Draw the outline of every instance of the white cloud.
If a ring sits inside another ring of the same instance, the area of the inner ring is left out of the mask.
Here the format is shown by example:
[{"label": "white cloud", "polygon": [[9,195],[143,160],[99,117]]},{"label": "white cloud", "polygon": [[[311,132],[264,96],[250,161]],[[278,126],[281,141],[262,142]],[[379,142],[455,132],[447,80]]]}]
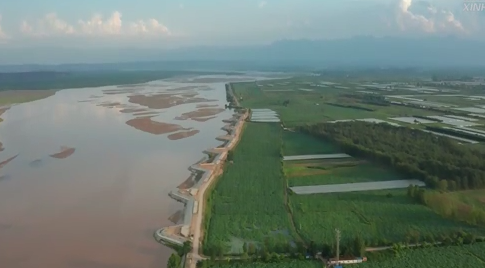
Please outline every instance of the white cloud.
[{"label": "white cloud", "polygon": [[107,20],[103,20],[102,15],[98,14],[93,15],[89,21],[78,20],[78,24],[82,34],[93,35],[117,35],[122,33],[122,14],[116,10]]},{"label": "white cloud", "polygon": [[460,21],[457,19],[451,11],[435,7],[425,2],[419,2],[420,6],[427,5],[426,10],[428,14],[420,14],[412,11],[413,1],[411,0],[399,0],[398,4],[396,22],[402,31],[419,31],[427,33],[465,33],[467,32]]},{"label": "white cloud", "polygon": [[258,5],[259,8],[264,8],[267,4],[267,2],[265,1],[261,1]]},{"label": "white cloud", "polygon": [[2,20],[2,16],[0,14],[0,43],[1,43],[10,38],[3,30],[1,24]]},{"label": "white cloud", "polygon": [[131,23],[130,28],[130,33],[135,35],[142,34],[147,34],[158,35],[160,34],[169,35],[171,34],[168,28],[156,20],[154,19],[150,19],[147,21],[139,20],[141,21]]},{"label": "white cloud", "polygon": [[156,19],[140,20],[133,22],[123,23],[121,12],[115,11],[106,19],[100,14],[95,14],[88,20],[78,20],[76,25],[71,25],[60,19],[59,19],[55,13],[48,14],[33,26],[28,21],[23,21],[20,27],[21,32],[26,35],[35,36],[69,35],[82,36],[119,36],[142,35],[150,35],[155,36],[170,35],[170,32],[168,28],[157,20]]}]

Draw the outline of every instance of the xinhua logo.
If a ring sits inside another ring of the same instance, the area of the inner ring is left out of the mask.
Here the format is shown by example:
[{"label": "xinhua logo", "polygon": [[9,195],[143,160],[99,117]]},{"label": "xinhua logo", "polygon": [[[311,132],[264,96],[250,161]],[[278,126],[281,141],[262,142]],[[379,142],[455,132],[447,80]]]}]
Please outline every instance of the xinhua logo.
[{"label": "xinhua logo", "polygon": [[463,7],[463,11],[472,12],[474,12],[485,11],[485,0],[464,0]]}]

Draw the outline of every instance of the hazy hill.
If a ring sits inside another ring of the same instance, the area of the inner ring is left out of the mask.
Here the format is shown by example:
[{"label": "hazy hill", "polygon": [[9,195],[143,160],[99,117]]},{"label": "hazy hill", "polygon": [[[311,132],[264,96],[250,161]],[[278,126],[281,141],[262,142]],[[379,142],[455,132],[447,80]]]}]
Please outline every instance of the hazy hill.
[{"label": "hazy hill", "polygon": [[[321,68],[327,66],[402,66],[470,66],[485,65],[485,54],[481,52],[485,46],[483,42],[461,39],[453,37],[433,37],[417,39],[388,37],[383,38],[367,37],[356,37],[351,39],[329,40],[282,40],[266,46],[250,47],[195,47],[172,50],[144,49],[87,49],[31,48],[33,49],[7,48],[0,49],[0,64],[22,64],[37,63],[41,64],[80,63],[132,62],[123,64],[112,64],[96,65],[96,69],[197,69],[218,68],[242,69],[257,65],[261,67],[290,65],[295,66],[312,66]],[[0,71],[8,71],[15,67],[19,71],[40,70],[46,70],[46,66],[38,66],[31,65],[22,67],[16,66],[0,66]],[[93,66],[89,65],[76,65],[69,64],[61,67],[74,70],[92,70]],[[149,60],[153,63],[139,63]]]}]

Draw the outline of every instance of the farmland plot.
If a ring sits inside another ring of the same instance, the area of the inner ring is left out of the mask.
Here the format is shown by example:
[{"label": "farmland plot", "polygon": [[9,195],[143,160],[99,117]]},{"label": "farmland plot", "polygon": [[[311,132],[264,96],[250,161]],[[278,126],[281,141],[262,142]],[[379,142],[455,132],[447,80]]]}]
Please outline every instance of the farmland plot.
[{"label": "farmland plot", "polygon": [[458,267],[477,268],[485,267],[485,243],[461,246],[445,247],[409,250],[405,250],[399,257],[373,262],[372,259],[365,263],[359,264],[359,267],[366,268],[407,268],[411,267],[416,268],[439,268]]},{"label": "farmland plot", "polygon": [[322,261],[303,261],[293,260],[288,262],[266,263],[250,263],[252,264],[244,263],[230,263],[222,262],[211,266],[211,268],[322,268]]},{"label": "farmland plot", "polygon": [[419,205],[406,196],[406,190],[382,190],[350,193],[310,195],[290,195],[290,203],[296,225],[305,240],[312,240],[318,243],[328,243],[333,241],[335,227],[342,231],[342,241],[347,241],[359,234],[372,245],[381,245],[385,242],[393,242],[404,241],[411,231],[417,232],[422,236],[430,234],[440,234],[461,228],[466,232],[479,233],[478,228],[450,220],[444,219],[425,206]]},{"label": "farmland plot", "polygon": [[331,143],[304,133],[294,132],[288,131],[284,131],[282,136],[283,138],[283,153],[285,156],[290,155],[296,155],[319,154],[328,154],[337,153],[341,152],[337,146]]},{"label": "farmland plot", "polygon": [[[219,179],[210,199],[211,205],[211,212],[207,242],[210,246],[224,243],[232,248],[231,253],[242,253],[242,245],[246,242],[262,242],[269,238],[274,251],[276,247],[286,247],[292,240],[292,232],[289,215],[285,207],[285,181],[282,173],[280,152],[281,140],[281,129],[279,124],[266,124],[248,123],[239,144],[234,151],[233,162],[226,165],[224,173]],[[238,244],[238,249],[232,244]]]},{"label": "farmland plot", "polygon": [[285,173],[287,176],[289,187],[298,186],[322,185],[365,182],[384,181],[406,179],[405,177],[389,169],[370,163],[360,163],[355,160],[349,161],[345,161],[322,160],[324,161],[309,163],[301,163],[293,164],[291,163],[285,164]]}]

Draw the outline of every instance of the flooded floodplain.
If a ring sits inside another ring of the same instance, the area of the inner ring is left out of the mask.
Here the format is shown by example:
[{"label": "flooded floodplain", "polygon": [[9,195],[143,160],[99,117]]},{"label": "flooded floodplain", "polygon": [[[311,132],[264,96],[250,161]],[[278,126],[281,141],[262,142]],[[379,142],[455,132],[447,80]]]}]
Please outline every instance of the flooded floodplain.
[{"label": "flooded floodplain", "polygon": [[164,267],[171,250],[156,243],[153,238],[153,231],[178,220],[182,206],[169,198],[168,193],[189,177],[188,167],[203,157],[202,151],[221,144],[214,138],[224,134],[222,120],[231,117],[232,111],[223,109],[226,102],[224,82],[263,79],[259,77],[202,77],[165,80],[130,86],[116,86],[62,90],[45,99],[17,105],[1,110],[0,141],[0,266],[11,268],[47,267],[52,268],[145,268]]}]

